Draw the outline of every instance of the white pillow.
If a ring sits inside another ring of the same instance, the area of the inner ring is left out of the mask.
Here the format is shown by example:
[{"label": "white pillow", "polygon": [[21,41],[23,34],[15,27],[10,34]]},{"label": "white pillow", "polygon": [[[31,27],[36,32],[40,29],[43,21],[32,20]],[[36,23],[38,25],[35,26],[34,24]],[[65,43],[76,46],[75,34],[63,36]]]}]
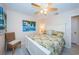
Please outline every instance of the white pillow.
[{"label": "white pillow", "polygon": [[51,30],[47,30],[46,33],[49,35],[53,35],[51,34],[55,31]]}]

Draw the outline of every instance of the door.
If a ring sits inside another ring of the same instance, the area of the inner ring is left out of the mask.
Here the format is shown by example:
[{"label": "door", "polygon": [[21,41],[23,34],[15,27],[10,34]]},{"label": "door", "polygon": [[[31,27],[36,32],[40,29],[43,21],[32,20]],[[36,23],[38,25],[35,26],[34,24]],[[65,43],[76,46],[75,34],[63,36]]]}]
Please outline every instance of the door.
[{"label": "door", "polygon": [[78,35],[79,37],[78,32],[79,32],[78,27],[79,24],[78,19],[77,17],[73,17],[71,21],[71,40],[72,38],[71,42],[77,44],[78,40]]}]

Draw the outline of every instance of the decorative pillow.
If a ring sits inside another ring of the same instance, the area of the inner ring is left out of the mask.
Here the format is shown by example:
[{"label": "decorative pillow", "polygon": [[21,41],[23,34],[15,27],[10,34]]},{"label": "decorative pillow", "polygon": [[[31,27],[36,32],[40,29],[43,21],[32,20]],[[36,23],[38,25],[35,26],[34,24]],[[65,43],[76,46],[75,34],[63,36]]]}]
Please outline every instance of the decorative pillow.
[{"label": "decorative pillow", "polygon": [[63,32],[55,31],[51,34],[54,36],[63,37],[64,35],[64,33]]},{"label": "decorative pillow", "polygon": [[57,36],[58,32],[56,31],[55,30],[52,34],[52,35]]},{"label": "decorative pillow", "polygon": [[46,29],[43,33],[43,34],[47,34],[46,31]]},{"label": "decorative pillow", "polygon": [[53,35],[51,34],[55,31],[51,30],[48,30],[47,29],[46,34],[51,35]]},{"label": "decorative pillow", "polygon": [[59,37],[63,37],[64,35],[64,33],[62,32],[58,32],[57,36]]}]

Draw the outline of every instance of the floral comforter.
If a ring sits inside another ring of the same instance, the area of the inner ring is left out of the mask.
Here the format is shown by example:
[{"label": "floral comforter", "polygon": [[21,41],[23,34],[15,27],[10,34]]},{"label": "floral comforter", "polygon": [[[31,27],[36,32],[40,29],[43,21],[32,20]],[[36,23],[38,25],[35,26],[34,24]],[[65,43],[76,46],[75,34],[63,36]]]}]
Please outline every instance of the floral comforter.
[{"label": "floral comforter", "polygon": [[41,45],[49,50],[50,50],[52,55],[56,55],[60,54],[63,48],[65,43],[64,44],[64,40],[63,37],[52,36],[46,35],[42,34],[44,35],[32,35],[32,37],[31,38],[35,41],[39,43]]}]

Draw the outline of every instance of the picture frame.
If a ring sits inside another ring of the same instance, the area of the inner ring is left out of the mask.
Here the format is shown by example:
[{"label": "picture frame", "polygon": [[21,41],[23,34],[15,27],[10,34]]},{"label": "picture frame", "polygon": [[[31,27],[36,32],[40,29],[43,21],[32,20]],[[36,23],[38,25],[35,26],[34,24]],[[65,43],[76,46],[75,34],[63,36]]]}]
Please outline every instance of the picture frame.
[{"label": "picture frame", "polygon": [[22,21],[23,25],[22,24],[23,28],[23,32],[30,31],[36,31],[36,22],[34,21],[30,21],[24,20]]}]

